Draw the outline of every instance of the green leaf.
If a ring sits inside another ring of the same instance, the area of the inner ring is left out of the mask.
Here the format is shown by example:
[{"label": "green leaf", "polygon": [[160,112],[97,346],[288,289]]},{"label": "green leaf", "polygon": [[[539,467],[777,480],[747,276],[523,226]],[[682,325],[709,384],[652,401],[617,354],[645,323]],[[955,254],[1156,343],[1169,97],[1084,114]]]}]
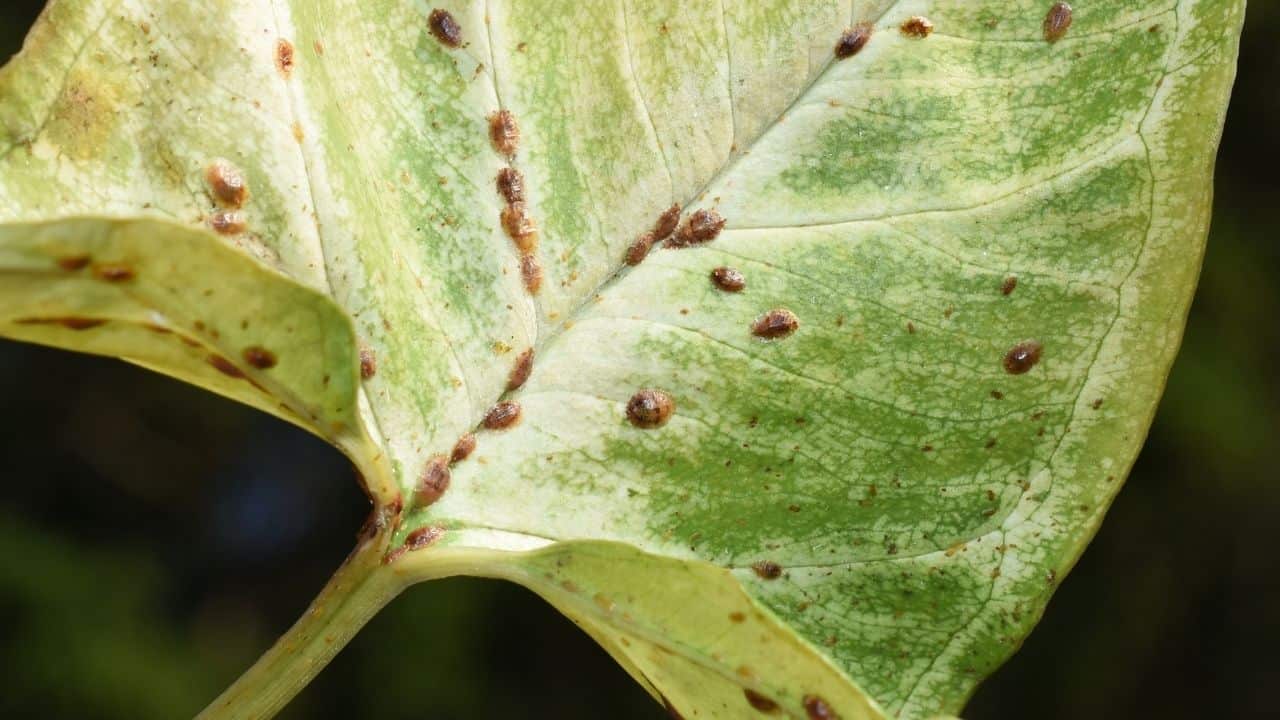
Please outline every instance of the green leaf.
[{"label": "green leaf", "polygon": [[[655,695],[684,716],[919,717],[958,713],[976,685],[1014,651],[1094,532],[1141,445],[1179,341],[1208,227],[1213,161],[1233,74],[1244,0],[1082,0],[1069,17],[1046,1],[673,2],[666,0],[411,3],[372,1],[190,3],[134,0],[54,0],[0,80],[0,335],[126,358],[273,412],[334,442],[359,466],[376,507],[359,550],[302,622],[209,713],[235,717],[246,696],[335,652],[319,628],[358,624],[405,584],[458,572],[507,578],[532,587],[576,621]],[[657,245],[641,263],[629,249],[674,204],[688,221],[703,209],[727,221],[714,240]],[[494,180],[514,168],[523,177],[524,225]],[[490,119],[501,108],[520,126],[516,148],[491,141]],[[673,411],[628,418],[629,403],[666,397]],[[519,404],[518,421],[504,428],[486,415],[498,400]],[[294,678],[260,700],[259,710],[275,710],[300,683]],[[466,460],[445,461],[469,432],[478,444]],[[718,267],[738,270],[746,287],[712,280]],[[532,372],[521,386],[511,380],[532,350]]]}]

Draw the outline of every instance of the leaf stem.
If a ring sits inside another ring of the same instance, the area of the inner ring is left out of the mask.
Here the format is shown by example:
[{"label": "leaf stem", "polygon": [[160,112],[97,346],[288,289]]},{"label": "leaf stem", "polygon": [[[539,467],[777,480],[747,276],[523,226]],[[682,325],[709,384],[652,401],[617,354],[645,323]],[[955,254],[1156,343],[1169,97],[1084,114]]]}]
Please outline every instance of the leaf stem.
[{"label": "leaf stem", "polygon": [[380,522],[374,534],[366,536],[333,576],[302,617],[251,667],[197,716],[197,720],[265,720],[274,716],[307,685],[370,619],[405,587],[406,582],[381,564],[392,531]]}]

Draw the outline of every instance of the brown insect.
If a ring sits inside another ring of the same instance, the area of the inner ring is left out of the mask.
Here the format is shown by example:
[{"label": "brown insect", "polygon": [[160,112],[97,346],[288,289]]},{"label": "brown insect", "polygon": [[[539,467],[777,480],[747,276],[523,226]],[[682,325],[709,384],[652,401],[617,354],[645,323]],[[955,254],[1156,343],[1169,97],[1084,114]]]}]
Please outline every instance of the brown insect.
[{"label": "brown insect", "polygon": [[717,267],[711,273],[711,280],[716,287],[727,292],[740,292],[745,288],[746,282],[745,278],[741,272],[734,268],[728,267]]},{"label": "brown insect", "polygon": [[511,428],[520,421],[522,414],[522,409],[518,402],[511,401],[506,401],[495,404],[485,415],[482,422],[483,427],[490,430],[503,430]]},{"label": "brown insect", "polygon": [[924,38],[928,37],[934,30],[934,25],[930,20],[922,16],[913,16],[903,23],[901,27],[901,32],[909,37]]},{"label": "brown insect", "polygon": [[678,226],[681,212],[680,206],[674,204],[661,214],[656,222],[652,232],[655,241],[663,241],[672,235]]},{"label": "brown insect", "polygon": [[795,314],[786,309],[774,309],[759,317],[752,325],[752,331],[755,336],[766,339],[778,339],[787,337],[796,332],[799,326],[799,321]]},{"label": "brown insect", "polygon": [[528,379],[533,369],[533,360],[534,352],[531,347],[519,355],[508,379],[507,390],[509,392],[516,390],[523,386]]},{"label": "brown insect", "polygon": [[377,371],[377,360],[375,352],[371,348],[365,347],[361,347],[359,351],[360,369],[361,378],[367,380],[375,376]]},{"label": "brown insect", "polygon": [[431,34],[442,44],[451,48],[458,48],[461,43],[461,28],[450,12],[440,9],[435,9],[429,14],[428,22]]},{"label": "brown insect", "polygon": [[675,403],[671,396],[664,391],[652,389],[645,389],[637,392],[630,399],[626,407],[626,415],[631,424],[638,428],[647,429],[652,429],[661,427],[669,421],[675,410]]},{"label": "brown insect", "polygon": [[866,46],[873,34],[873,27],[871,23],[864,22],[844,31],[834,49],[834,54],[837,60],[842,60],[857,54]]},{"label": "brown insect", "polygon": [[521,274],[526,289],[530,294],[535,295],[539,293],[543,280],[543,272],[540,264],[536,257],[530,253],[521,257]]},{"label": "brown insect", "polygon": [[752,569],[758,577],[768,580],[773,580],[782,576],[783,569],[779,564],[773,561],[763,560],[752,564]]},{"label": "brown insect", "polygon": [[1025,374],[1033,368],[1041,359],[1043,348],[1039,341],[1029,340],[1017,344],[1006,353],[1003,362],[1004,369],[1010,374],[1017,375]]},{"label": "brown insect", "polygon": [[1057,2],[1049,9],[1043,24],[1044,39],[1051,44],[1061,40],[1067,33],[1073,21],[1073,8],[1066,2]]},{"label": "brown insect", "polygon": [[493,146],[499,154],[509,157],[513,156],[517,153],[520,137],[520,131],[514,116],[509,110],[503,109],[488,116],[490,138]]},{"label": "brown insect", "polygon": [[628,249],[624,259],[627,265],[632,266],[638,266],[647,256],[655,242],[655,233],[646,233],[637,238]]},{"label": "brown insect", "polygon": [[424,507],[433,503],[440,499],[448,488],[451,481],[451,475],[448,465],[448,458],[442,455],[432,457],[427,463],[417,482],[414,494],[415,506]]},{"label": "brown insect", "polygon": [[668,247],[686,247],[711,241],[721,233],[727,221],[715,211],[702,209],[694,212],[667,243]]},{"label": "brown insect", "polygon": [[802,704],[805,709],[808,716],[809,720],[838,720],[839,716],[835,712],[825,700],[815,695],[806,695],[802,700]]},{"label": "brown insect", "polygon": [[239,208],[249,199],[249,190],[247,181],[241,172],[224,161],[214,161],[206,170],[205,179],[215,200],[221,205],[232,208]]},{"label": "brown insect", "polygon": [[536,249],[538,237],[536,222],[528,215],[525,203],[521,202],[514,202],[504,208],[501,213],[501,222],[505,231],[522,253],[531,253]]},{"label": "brown insect", "polygon": [[223,235],[235,235],[243,233],[246,229],[247,225],[243,214],[237,211],[231,211],[219,210],[209,217],[209,225],[216,232]]},{"label": "brown insect", "polygon": [[282,38],[277,41],[275,58],[277,69],[285,79],[290,79],[295,63],[295,54],[294,47],[291,42]]},{"label": "brown insect", "polygon": [[258,346],[254,346],[245,349],[241,354],[246,363],[258,369],[269,369],[277,365],[278,360],[274,353]]},{"label": "brown insect", "polygon": [[496,186],[499,193],[509,204],[521,203],[526,199],[523,175],[516,168],[504,167],[499,172],[496,178]]},{"label": "brown insect", "polygon": [[452,450],[451,457],[451,461],[455,463],[460,462],[468,458],[477,447],[477,440],[474,434],[468,433],[459,438]]}]

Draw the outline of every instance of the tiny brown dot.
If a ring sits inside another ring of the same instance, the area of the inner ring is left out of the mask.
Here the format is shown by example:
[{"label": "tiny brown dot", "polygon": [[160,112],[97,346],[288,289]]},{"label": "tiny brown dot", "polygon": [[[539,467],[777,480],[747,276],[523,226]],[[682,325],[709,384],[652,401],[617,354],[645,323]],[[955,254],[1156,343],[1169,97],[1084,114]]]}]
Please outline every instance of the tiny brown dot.
[{"label": "tiny brown dot", "polygon": [[681,211],[680,205],[674,204],[663,212],[656,221],[652,231],[655,241],[659,242],[665,240],[673,234],[678,227]]},{"label": "tiny brown dot", "polygon": [[527,254],[521,257],[521,274],[526,289],[530,294],[535,295],[539,293],[543,280],[543,273],[541,265],[535,256],[531,254]]},{"label": "tiny brown dot", "polygon": [[505,401],[496,404],[485,415],[482,422],[483,427],[490,430],[505,430],[514,426],[521,420],[522,410],[520,405],[513,401]]},{"label": "tiny brown dot", "polygon": [[1016,289],[1018,281],[1016,277],[1012,276],[1008,276],[1003,282],[1001,286],[1001,291],[1003,295],[1008,296]]},{"label": "tiny brown dot", "polygon": [[239,379],[244,377],[243,372],[238,368],[228,359],[219,355],[209,355],[206,359],[209,364],[226,376]]},{"label": "tiny brown dot", "polygon": [[361,347],[359,351],[360,373],[362,379],[367,380],[375,376],[377,372],[377,358],[374,350],[367,347]]},{"label": "tiny brown dot", "polygon": [[752,325],[752,331],[755,336],[766,339],[778,339],[785,338],[795,333],[799,326],[799,319],[789,310],[780,308],[772,310],[759,317]]},{"label": "tiny brown dot", "polygon": [[510,204],[525,202],[526,197],[524,179],[522,174],[514,168],[504,167],[499,172],[496,178],[496,185],[498,193]]},{"label": "tiny brown dot", "polygon": [[448,488],[451,480],[451,475],[448,465],[448,458],[441,456],[432,457],[427,463],[419,477],[415,489],[414,496],[415,506],[424,507],[433,503],[440,499]]},{"label": "tiny brown dot", "polygon": [[490,139],[493,146],[499,154],[510,157],[515,155],[518,149],[520,134],[519,128],[514,116],[509,110],[503,109],[491,114],[488,118]]},{"label": "tiny brown dot", "polygon": [[467,459],[473,453],[477,446],[477,440],[475,434],[467,433],[462,436],[456,443],[452,450],[451,457],[451,462],[461,462]]},{"label": "tiny brown dot", "polygon": [[809,720],[839,720],[839,717],[826,701],[821,697],[814,695],[806,695],[802,700],[802,704],[808,716]]},{"label": "tiny brown dot", "polygon": [[765,696],[747,687],[744,691],[745,697],[749,705],[760,713],[772,715],[779,711],[779,707],[777,703]]},{"label": "tiny brown dot", "polygon": [[215,201],[222,206],[232,208],[240,208],[248,199],[250,194],[247,182],[242,172],[235,168],[225,161],[218,160],[209,165],[205,172],[205,180]]},{"label": "tiny brown dot", "polygon": [[132,281],[136,276],[133,269],[125,265],[108,263],[95,265],[93,269],[94,276],[103,281],[115,283]]},{"label": "tiny brown dot", "polygon": [[1073,8],[1066,2],[1057,2],[1049,9],[1043,24],[1044,39],[1051,44],[1059,41],[1065,36],[1073,21]]},{"label": "tiny brown dot", "polygon": [[675,410],[675,402],[669,394],[661,390],[651,389],[645,389],[637,392],[629,400],[626,407],[626,415],[631,424],[638,428],[651,429],[662,427],[670,420]]},{"label": "tiny brown dot", "polygon": [[864,22],[845,30],[837,42],[834,50],[834,54],[837,60],[843,60],[857,54],[867,45],[873,34],[873,24]]},{"label": "tiny brown dot", "polygon": [[212,214],[209,219],[209,225],[216,232],[222,235],[237,235],[243,233],[246,229],[247,225],[243,214],[237,211],[228,211],[220,210]]},{"label": "tiny brown dot", "polygon": [[1040,342],[1029,340],[1017,344],[1006,353],[1003,362],[1004,369],[1010,374],[1019,375],[1027,373],[1041,360],[1043,348]]},{"label": "tiny brown dot", "polygon": [[278,361],[274,353],[261,347],[254,346],[245,349],[242,353],[245,362],[258,369],[269,369],[275,367]]},{"label": "tiny brown dot", "polygon": [[533,362],[534,352],[531,347],[519,355],[513,368],[509,375],[506,389],[509,392],[516,390],[523,386],[528,379],[533,369]]},{"label": "tiny brown dot", "polygon": [[742,273],[736,269],[729,267],[717,267],[711,273],[711,278],[714,285],[723,291],[736,293],[742,291],[746,285],[746,280]]},{"label": "tiny brown dot", "polygon": [[62,269],[69,272],[81,270],[88,266],[91,261],[90,255],[77,255],[59,258],[57,261],[58,266]]},{"label": "tiny brown dot", "polygon": [[901,32],[909,37],[924,38],[928,37],[934,30],[933,23],[928,19],[922,16],[913,16],[903,23],[901,27]]},{"label": "tiny brown dot", "polygon": [[647,256],[655,242],[656,238],[655,233],[645,233],[636,239],[628,249],[624,259],[626,264],[630,266],[638,266]]},{"label": "tiny brown dot", "polygon": [[440,9],[434,9],[430,14],[428,21],[431,34],[442,44],[448,47],[455,48],[459,47],[461,43],[461,28],[453,16],[447,11]]},{"label": "tiny brown dot", "polygon": [[277,68],[281,75],[286,79],[290,79],[295,63],[295,56],[294,47],[291,42],[282,38],[277,41],[275,58]]},{"label": "tiny brown dot", "polygon": [[763,579],[770,580],[774,580],[782,576],[783,569],[777,562],[764,560],[756,562],[751,566],[756,575]]}]

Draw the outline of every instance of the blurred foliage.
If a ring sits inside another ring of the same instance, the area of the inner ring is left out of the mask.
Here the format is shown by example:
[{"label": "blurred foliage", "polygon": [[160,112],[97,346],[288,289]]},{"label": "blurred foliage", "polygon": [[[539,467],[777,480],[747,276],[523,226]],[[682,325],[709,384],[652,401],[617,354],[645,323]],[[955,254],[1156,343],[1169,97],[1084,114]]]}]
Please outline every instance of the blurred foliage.
[{"label": "blurred foliage", "polygon": [[[0,474],[0,717],[66,717],[139,720],[190,716],[254,659],[301,611],[348,549],[366,507],[343,457],[313,438],[260,414],[117,362],[0,341]],[[1280,562],[1274,550],[1280,491],[1272,450],[1280,439],[1280,297],[1280,100],[1272,79],[1280,75],[1280,6],[1255,2],[1249,9],[1239,79],[1220,159],[1214,227],[1186,339],[1148,444],[1100,533],[1019,655],[981,688],[965,718],[1263,718],[1275,715],[1273,689],[1280,686]],[[663,714],[590,639],[536,598],[514,586],[477,580],[448,580],[412,589],[372,622],[285,714],[294,718],[658,718]],[[0,6],[0,59],[14,52],[42,3],[8,0]]]}]

